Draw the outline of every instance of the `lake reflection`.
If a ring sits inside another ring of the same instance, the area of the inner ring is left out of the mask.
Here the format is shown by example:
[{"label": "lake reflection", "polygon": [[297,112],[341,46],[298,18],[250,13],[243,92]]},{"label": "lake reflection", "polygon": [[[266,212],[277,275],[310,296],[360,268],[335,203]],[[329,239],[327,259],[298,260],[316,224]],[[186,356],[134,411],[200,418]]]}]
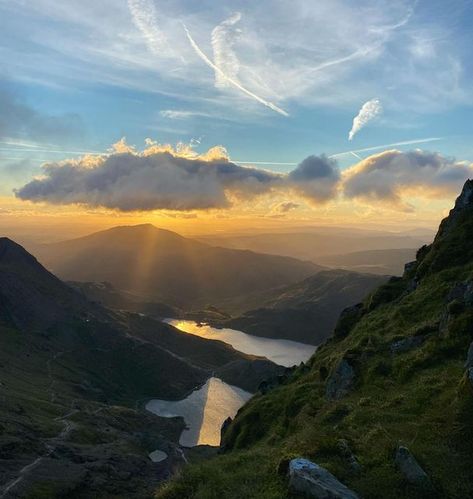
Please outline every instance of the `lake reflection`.
[{"label": "lake reflection", "polygon": [[220,340],[231,345],[237,350],[247,354],[263,356],[276,363],[283,366],[288,367],[299,364],[308,360],[316,350],[315,346],[282,339],[263,338],[247,334],[243,332],[226,328],[219,329],[206,325],[200,325],[193,321],[168,319],[166,322],[182,331],[208,339]]},{"label": "lake reflection", "polygon": [[198,445],[207,445],[218,446],[220,442],[220,430],[223,423],[228,417],[234,417],[239,408],[253,395],[237,387],[227,384],[218,378],[212,377],[199,389],[194,391],[186,398],[180,401],[152,400],[147,403],[146,410],[163,417],[183,416],[187,427],[182,433],[180,439],[180,445],[187,447]]}]

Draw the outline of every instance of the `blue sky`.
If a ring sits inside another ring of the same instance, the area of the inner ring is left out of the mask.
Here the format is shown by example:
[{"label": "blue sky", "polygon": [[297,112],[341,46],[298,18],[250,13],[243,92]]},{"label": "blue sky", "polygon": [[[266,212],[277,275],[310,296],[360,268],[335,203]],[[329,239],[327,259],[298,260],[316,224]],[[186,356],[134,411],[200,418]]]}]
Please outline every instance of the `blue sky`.
[{"label": "blue sky", "polygon": [[[40,163],[74,157],[73,151],[105,151],[122,136],[140,148],[148,136],[162,143],[193,142],[199,152],[217,144],[225,147],[233,161],[249,162],[279,172],[288,172],[308,155],[331,154],[424,139],[436,140],[395,146],[402,151],[418,147],[467,161],[473,161],[472,81],[473,7],[471,0],[419,1],[273,0],[250,1],[128,0],[34,0],[1,0],[0,7],[1,66],[0,105],[9,105],[9,113],[25,115],[26,123],[10,118],[7,111],[0,120],[0,194],[7,195],[40,171]],[[378,98],[380,110],[348,141],[348,133],[363,104]],[[336,156],[342,169],[352,166],[358,159],[351,154]],[[359,152],[361,160],[372,152]]]}]

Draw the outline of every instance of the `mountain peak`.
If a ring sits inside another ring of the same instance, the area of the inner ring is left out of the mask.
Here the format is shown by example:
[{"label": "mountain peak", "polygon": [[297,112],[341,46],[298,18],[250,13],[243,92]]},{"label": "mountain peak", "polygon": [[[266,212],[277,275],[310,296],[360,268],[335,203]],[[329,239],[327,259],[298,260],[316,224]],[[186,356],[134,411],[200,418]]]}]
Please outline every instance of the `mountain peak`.
[{"label": "mountain peak", "polygon": [[27,262],[31,263],[36,262],[36,259],[30,254],[20,245],[16,243],[10,239],[6,237],[0,237],[0,263]]},{"label": "mountain peak", "polygon": [[460,195],[457,199],[455,204],[454,211],[458,211],[463,209],[469,206],[473,206],[473,180],[467,180],[464,186]]}]

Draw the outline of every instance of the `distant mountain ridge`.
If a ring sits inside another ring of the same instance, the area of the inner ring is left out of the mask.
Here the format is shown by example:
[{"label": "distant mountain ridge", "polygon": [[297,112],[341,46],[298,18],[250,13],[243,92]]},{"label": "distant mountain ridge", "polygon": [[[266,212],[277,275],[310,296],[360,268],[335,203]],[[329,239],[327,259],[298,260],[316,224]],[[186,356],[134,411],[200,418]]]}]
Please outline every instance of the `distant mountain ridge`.
[{"label": "distant mountain ridge", "polygon": [[250,292],[268,289],[296,282],[315,273],[322,268],[310,262],[304,262],[290,257],[264,255],[245,250],[236,250],[214,247],[147,224],[137,226],[117,227],[77,239],[38,247],[37,252],[40,260],[62,279],[74,281],[107,281],[120,290],[133,292],[149,301],[156,301],[184,308],[202,308],[209,304],[217,306],[227,299]]},{"label": "distant mountain ridge", "polygon": [[361,301],[365,296],[381,284],[388,280],[388,276],[380,276],[334,269],[322,271],[300,282],[263,294],[261,302],[258,307],[226,321],[220,323],[226,327],[240,329],[250,334],[267,337],[286,339],[317,345],[323,343],[332,333],[342,310]]}]

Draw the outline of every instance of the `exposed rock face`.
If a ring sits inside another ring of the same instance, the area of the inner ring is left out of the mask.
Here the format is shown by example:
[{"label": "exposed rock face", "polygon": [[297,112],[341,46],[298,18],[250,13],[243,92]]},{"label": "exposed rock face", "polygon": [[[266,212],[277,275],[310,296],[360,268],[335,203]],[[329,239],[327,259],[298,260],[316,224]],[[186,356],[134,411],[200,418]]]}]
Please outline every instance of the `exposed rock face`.
[{"label": "exposed rock face", "polygon": [[345,461],[347,462],[351,470],[355,473],[361,472],[362,468],[356,457],[352,451],[346,439],[342,439],[337,442],[337,447]]},{"label": "exposed rock face", "polygon": [[334,336],[337,338],[342,338],[348,335],[349,333],[361,318],[365,312],[362,302],[361,303],[345,308],[341,313],[337,324],[334,331]]},{"label": "exposed rock face", "polygon": [[289,487],[291,492],[298,494],[302,494],[307,497],[319,499],[357,499],[359,496],[354,492],[349,489],[327,470],[316,464],[306,459],[300,458],[290,460],[289,467]]},{"label": "exposed rock face", "polygon": [[470,368],[469,368],[467,372],[467,376],[471,384],[473,385],[473,367],[472,367]]},{"label": "exposed rock face", "polygon": [[406,352],[418,347],[426,340],[425,336],[413,336],[400,340],[396,341],[391,344],[390,349],[392,354],[397,354]]},{"label": "exposed rock face", "polygon": [[399,446],[396,452],[395,461],[396,465],[407,481],[413,485],[426,489],[432,489],[432,484],[428,476],[411,453],[407,447]]},{"label": "exposed rock face", "polygon": [[338,364],[336,368],[329,378],[326,385],[326,395],[329,400],[337,400],[342,398],[348,394],[354,385],[355,377],[355,372],[353,368],[346,359],[342,359],[342,361]]},{"label": "exposed rock face", "polygon": [[464,367],[468,369],[471,368],[473,368],[473,341],[470,345],[467,356],[467,359]]},{"label": "exposed rock face", "polygon": [[221,437],[220,442],[220,452],[224,452],[225,450],[225,446],[223,442],[225,433],[228,428],[232,422],[234,420],[230,417],[228,417],[223,423],[221,427],[220,433]]}]

